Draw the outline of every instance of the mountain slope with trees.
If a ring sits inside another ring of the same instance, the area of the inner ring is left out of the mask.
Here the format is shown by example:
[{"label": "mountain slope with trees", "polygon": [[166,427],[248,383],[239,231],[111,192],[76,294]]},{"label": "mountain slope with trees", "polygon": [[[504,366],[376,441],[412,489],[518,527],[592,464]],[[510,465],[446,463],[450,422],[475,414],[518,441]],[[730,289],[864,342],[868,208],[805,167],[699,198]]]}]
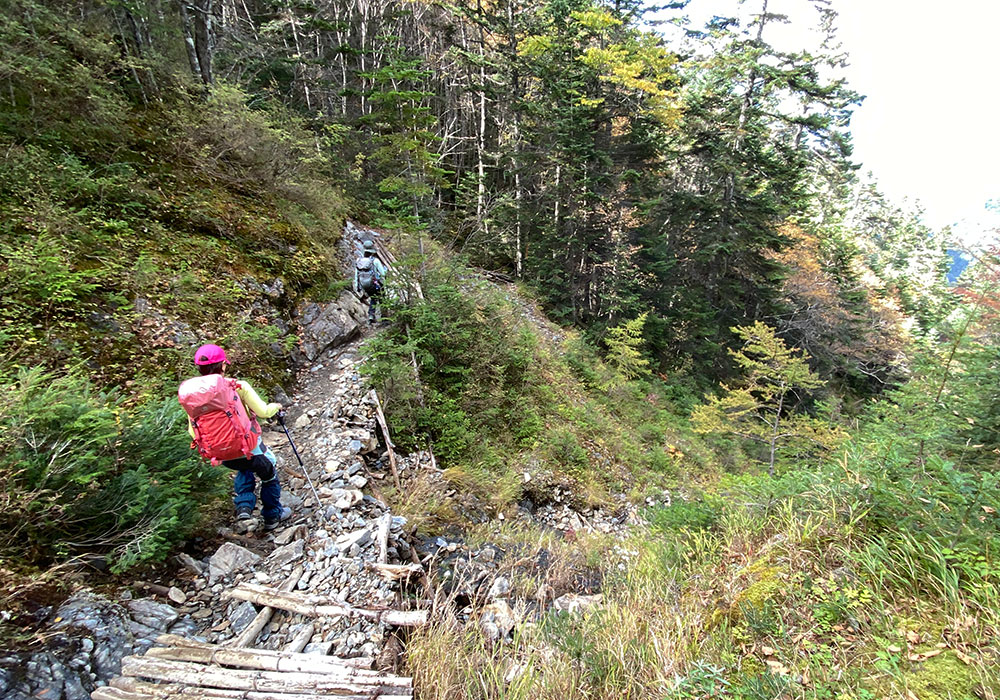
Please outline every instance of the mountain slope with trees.
[{"label": "mountain slope with trees", "polygon": [[[554,556],[564,573],[599,582],[604,606],[577,616],[543,615],[501,645],[446,618],[408,646],[415,677],[439,697],[843,697],[992,698],[996,689],[998,585],[996,261],[984,256],[948,288],[945,239],[857,176],[850,149],[850,112],[862,99],[839,78],[834,11],[816,0],[817,46],[792,53],[768,43],[784,19],[761,1],[740,3],[702,28],[687,25],[680,2],[654,15],[683,28],[684,40],[658,34],[640,3],[578,0],[475,2],[152,0],[11,0],[0,13],[0,383],[8,400],[0,409],[2,577],[14,593],[59,578],[67,562],[109,562],[115,573],[163,557],[223,504],[224,480],[191,456],[173,393],[197,342],[209,338],[233,350],[243,375],[271,393],[290,387],[297,351],[296,311],[303,302],[329,302],[346,288],[336,248],[347,215],[383,229],[400,259],[390,282],[392,323],[367,345],[367,379],[382,392],[400,446],[436,451],[447,489],[421,484],[392,496],[427,536],[450,531],[528,557]],[[581,514],[626,503],[643,517],[629,536],[560,536],[538,523],[512,524],[521,510],[559,498]],[[513,589],[527,601],[548,582],[524,571]]]}]

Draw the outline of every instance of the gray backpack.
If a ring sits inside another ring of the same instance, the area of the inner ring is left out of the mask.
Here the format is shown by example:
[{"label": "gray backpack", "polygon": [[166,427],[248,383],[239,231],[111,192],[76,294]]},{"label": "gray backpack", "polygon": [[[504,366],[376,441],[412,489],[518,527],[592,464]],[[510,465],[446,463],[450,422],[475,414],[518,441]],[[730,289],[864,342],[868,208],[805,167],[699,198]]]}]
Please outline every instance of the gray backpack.
[{"label": "gray backpack", "polygon": [[369,257],[363,257],[358,259],[356,265],[358,281],[358,285],[362,291],[369,296],[378,292],[381,287],[381,283],[377,275],[374,263],[373,258]]}]

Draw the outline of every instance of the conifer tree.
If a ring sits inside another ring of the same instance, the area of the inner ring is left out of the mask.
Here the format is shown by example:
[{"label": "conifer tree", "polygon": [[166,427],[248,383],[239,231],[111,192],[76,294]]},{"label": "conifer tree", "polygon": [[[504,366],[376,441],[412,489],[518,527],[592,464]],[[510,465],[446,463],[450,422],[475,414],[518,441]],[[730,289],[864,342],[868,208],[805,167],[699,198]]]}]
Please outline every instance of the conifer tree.
[{"label": "conifer tree", "polygon": [[642,332],[648,315],[644,313],[635,318],[609,329],[605,342],[608,348],[607,360],[613,366],[615,377],[612,384],[620,384],[637,379],[649,373],[649,360],[643,355],[642,348],[644,342]]},{"label": "conifer tree", "polygon": [[769,326],[760,322],[730,329],[744,341],[742,349],[729,351],[743,373],[737,385],[723,387],[723,396],[708,396],[706,403],[693,410],[692,420],[695,431],[704,434],[728,435],[765,446],[769,474],[775,474],[780,451],[795,449],[806,452],[811,449],[828,450],[837,444],[841,438],[840,430],[827,426],[823,421],[795,410],[805,397],[798,394],[800,390],[807,392],[822,387],[823,381],[807,367],[808,355],[787,347]]}]

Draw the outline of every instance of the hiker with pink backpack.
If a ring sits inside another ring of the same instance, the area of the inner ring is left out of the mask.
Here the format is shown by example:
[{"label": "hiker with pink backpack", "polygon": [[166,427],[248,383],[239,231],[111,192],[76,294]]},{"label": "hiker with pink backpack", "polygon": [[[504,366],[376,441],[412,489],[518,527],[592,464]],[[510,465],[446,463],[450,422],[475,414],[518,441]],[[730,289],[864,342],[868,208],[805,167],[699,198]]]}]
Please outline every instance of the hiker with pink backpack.
[{"label": "hiker with pink backpack", "polygon": [[280,503],[281,490],[276,469],[276,459],[272,451],[263,443],[258,418],[271,418],[283,410],[280,403],[265,403],[247,382],[226,377],[226,370],[229,364],[225,351],[219,345],[207,344],[196,349],[194,360],[200,375],[184,381],[178,391],[178,397],[189,418],[189,428],[194,448],[214,465],[222,465],[237,472],[234,481],[236,517],[241,520],[250,519],[256,504],[255,477],[261,480],[260,492],[264,529],[270,530],[291,516],[291,510]]}]

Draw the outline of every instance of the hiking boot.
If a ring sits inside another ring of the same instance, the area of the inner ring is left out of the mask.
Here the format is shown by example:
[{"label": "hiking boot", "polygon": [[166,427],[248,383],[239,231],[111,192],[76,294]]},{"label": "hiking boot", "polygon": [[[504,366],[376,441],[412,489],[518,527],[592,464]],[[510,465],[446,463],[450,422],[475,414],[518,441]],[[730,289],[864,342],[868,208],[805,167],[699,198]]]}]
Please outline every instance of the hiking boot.
[{"label": "hiking boot", "polygon": [[252,509],[246,506],[242,506],[236,509],[236,518],[241,521],[250,519],[252,516]]},{"label": "hiking boot", "polygon": [[292,513],[291,509],[287,507],[283,507],[279,517],[273,520],[264,519],[264,530],[271,530],[277,527],[279,523],[291,517]]}]

